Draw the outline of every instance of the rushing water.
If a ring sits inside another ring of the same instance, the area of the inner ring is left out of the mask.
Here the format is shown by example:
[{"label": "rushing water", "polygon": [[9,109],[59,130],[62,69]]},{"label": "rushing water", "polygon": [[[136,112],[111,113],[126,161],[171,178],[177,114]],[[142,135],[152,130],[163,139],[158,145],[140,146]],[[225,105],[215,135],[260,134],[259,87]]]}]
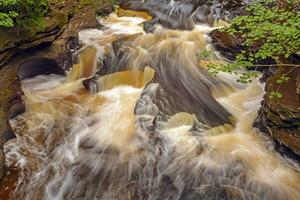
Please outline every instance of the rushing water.
[{"label": "rushing water", "polygon": [[[80,31],[80,38],[84,45],[77,53],[77,63],[67,72],[67,76],[57,75],[41,75],[21,81],[27,111],[9,121],[18,137],[5,144],[7,165],[20,167],[19,182],[13,194],[12,199],[38,200],[45,199],[102,199],[106,200],[133,199],[159,200],[164,199],[250,199],[295,200],[300,199],[300,176],[296,168],[291,166],[289,162],[272,151],[272,143],[262,136],[252,126],[263,95],[263,86],[258,79],[247,85],[240,85],[235,82],[235,77],[221,74],[217,77],[211,77],[199,63],[204,61],[197,56],[199,52],[210,49],[209,38],[206,34],[212,28],[205,25],[197,25],[191,30],[171,30],[158,26],[150,33],[145,33],[141,25],[146,20],[138,17],[121,17],[111,14],[108,18],[99,20],[105,28],[101,30],[92,29]],[[216,54],[209,57],[205,62],[215,62],[220,57]]]}]

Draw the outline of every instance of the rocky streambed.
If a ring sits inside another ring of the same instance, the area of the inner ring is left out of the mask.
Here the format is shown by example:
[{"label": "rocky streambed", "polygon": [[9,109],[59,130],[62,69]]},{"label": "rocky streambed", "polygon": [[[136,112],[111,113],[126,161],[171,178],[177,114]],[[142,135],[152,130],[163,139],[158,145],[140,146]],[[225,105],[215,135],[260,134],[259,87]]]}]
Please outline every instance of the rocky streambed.
[{"label": "rocky streambed", "polygon": [[[17,66],[21,63],[31,58],[41,57],[49,59],[57,63],[61,69],[68,69],[73,64],[72,55],[80,46],[78,38],[78,31],[87,28],[96,28],[100,26],[96,19],[96,15],[104,15],[112,12],[113,8],[110,2],[104,0],[94,1],[97,3],[81,2],[71,0],[62,2],[60,1],[50,0],[50,11],[45,19],[47,24],[44,31],[29,35],[25,34],[20,37],[16,35],[12,36],[15,31],[11,32],[0,32],[2,35],[0,55],[0,83],[1,87],[0,92],[0,120],[0,175],[2,178],[1,184],[4,191],[9,191],[13,189],[16,180],[18,176],[18,171],[14,168],[5,168],[5,161],[2,147],[5,141],[14,136],[7,122],[7,118],[10,110],[14,104],[20,103],[23,94],[20,87],[20,81],[17,76]],[[277,150],[297,161],[300,155],[300,103],[299,98],[300,84],[300,70],[286,67],[275,70],[263,70],[267,78],[265,89],[266,93],[254,125],[277,142]],[[214,30],[211,34],[214,46],[218,50],[226,57],[231,59],[243,48],[240,41]],[[184,29],[190,28],[190,20],[188,23],[178,24],[165,20],[164,16],[159,15],[153,11],[154,18],[143,26],[150,31],[154,23],[161,23],[168,27],[170,23],[175,25]],[[279,86],[276,81],[281,75],[290,71],[294,71],[292,72],[289,80]],[[269,98],[270,93],[275,90],[279,90],[283,95],[283,99],[277,99]],[[122,0],[124,9],[132,9],[142,6],[134,4],[128,4]],[[207,14],[198,19],[208,23],[211,20]],[[0,197],[4,198],[8,197],[8,192],[0,192]],[[149,10],[150,5],[145,4],[142,11]],[[299,59],[295,57],[294,63],[299,63]],[[203,10],[209,10],[206,6],[202,6]],[[204,3],[197,0],[198,4]],[[239,1],[234,2],[239,5]],[[12,109],[19,109],[19,107]]]}]

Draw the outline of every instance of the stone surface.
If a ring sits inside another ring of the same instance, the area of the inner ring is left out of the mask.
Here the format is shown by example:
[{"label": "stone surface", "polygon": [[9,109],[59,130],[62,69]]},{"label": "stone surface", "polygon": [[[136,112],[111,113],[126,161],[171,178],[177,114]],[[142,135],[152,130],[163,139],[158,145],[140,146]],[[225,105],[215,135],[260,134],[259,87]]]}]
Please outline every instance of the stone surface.
[{"label": "stone surface", "polygon": [[234,60],[237,54],[239,54],[244,48],[242,45],[242,39],[237,37],[234,37],[225,32],[221,32],[220,30],[216,29],[217,30],[213,30],[210,34],[214,48],[220,52],[224,57],[230,60]]},{"label": "stone surface", "polygon": [[72,1],[68,1],[69,3],[60,3],[56,0],[50,0],[49,3],[49,10],[48,14],[44,18],[44,30],[40,30],[32,28],[32,30],[28,31],[21,29],[17,27],[9,29],[0,30],[0,66],[2,66],[9,62],[13,56],[19,54],[32,48],[38,47],[43,44],[50,43],[56,39],[62,32],[64,27],[67,23],[69,18],[72,14],[76,4]]},{"label": "stone surface", "polygon": [[[259,111],[258,116],[256,120],[254,125],[264,132],[268,134],[276,141],[292,150],[296,154],[300,155],[300,105],[299,96],[297,92],[299,90],[299,86],[298,82],[300,75],[300,69],[292,67],[279,67],[277,73],[270,77],[267,81],[265,91],[266,89],[266,94],[265,94],[261,109]],[[283,74],[288,74],[289,80],[284,82],[280,84],[276,82]],[[270,98],[270,94],[277,91],[282,94],[282,98],[275,98],[277,97]]]},{"label": "stone surface", "polygon": [[[28,33],[21,30],[17,31],[13,29],[7,30],[0,30],[0,83],[1,87],[0,92],[0,174],[0,180],[5,173],[4,168],[4,164],[3,145],[6,140],[11,137],[6,118],[10,108],[14,105],[20,103],[22,93],[20,87],[20,83],[17,77],[17,68],[20,62],[29,59],[37,57],[42,57],[51,59],[58,63],[64,70],[72,65],[72,54],[80,45],[78,39],[78,30],[89,28],[97,27],[98,25],[96,18],[97,14],[105,14],[113,10],[113,8],[109,0],[82,1],[72,0],[65,1],[55,0],[49,0],[49,12],[45,18],[46,25],[44,30],[36,33]],[[13,109],[18,109],[21,107],[17,107]]]},{"label": "stone surface", "polygon": [[4,173],[5,172],[3,166],[4,168],[5,161],[4,163],[4,158],[2,146],[5,141],[5,138],[8,131],[7,126],[6,115],[7,111],[8,103],[20,90],[20,86],[18,81],[17,80],[16,72],[16,68],[12,67],[6,68],[7,67],[0,69],[0,86],[1,84],[0,93],[0,177],[2,177]]}]

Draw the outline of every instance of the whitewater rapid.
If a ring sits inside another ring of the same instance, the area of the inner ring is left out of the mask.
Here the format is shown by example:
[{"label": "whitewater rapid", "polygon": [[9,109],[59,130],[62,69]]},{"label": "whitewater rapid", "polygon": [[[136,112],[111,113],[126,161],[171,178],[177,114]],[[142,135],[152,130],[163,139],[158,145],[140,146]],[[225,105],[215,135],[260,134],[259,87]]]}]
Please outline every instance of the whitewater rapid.
[{"label": "whitewater rapid", "polygon": [[[151,33],[145,33],[142,26],[146,19],[138,17],[119,17],[114,13],[105,19],[100,19],[103,29],[89,29],[78,32],[83,46],[77,53],[77,60],[73,67],[66,72],[66,76],[60,75],[41,75],[22,81],[26,112],[9,121],[18,137],[5,144],[5,150],[7,165],[18,167],[20,171],[18,184],[13,194],[13,199],[34,200],[91,199],[116,200],[131,199],[148,200],[171,199],[248,199],[296,200],[300,198],[299,172],[272,150],[272,142],[262,136],[252,125],[264,94],[263,84],[257,79],[246,85],[235,83],[237,76],[221,74],[216,77],[211,76],[200,62],[198,55],[201,51],[212,50],[207,33],[213,28],[207,25],[200,25],[192,30],[171,30],[159,26]],[[213,62],[220,58],[216,52],[206,62]]]}]

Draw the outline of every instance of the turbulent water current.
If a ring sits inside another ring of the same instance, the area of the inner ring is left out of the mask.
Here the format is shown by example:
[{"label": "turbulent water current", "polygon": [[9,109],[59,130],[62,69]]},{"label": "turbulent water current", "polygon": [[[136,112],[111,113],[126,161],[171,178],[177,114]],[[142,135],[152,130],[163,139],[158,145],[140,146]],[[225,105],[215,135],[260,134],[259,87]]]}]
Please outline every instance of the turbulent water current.
[{"label": "turbulent water current", "polygon": [[140,17],[119,17],[114,13],[98,22],[104,25],[102,29],[87,29],[79,33],[83,46],[76,54],[76,63],[66,72],[66,76],[53,74],[36,76],[22,81],[23,98],[27,111],[9,121],[18,137],[6,143],[5,148],[7,165],[18,167],[20,171],[18,184],[12,196],[13,199],[35,200],[63,200],[90,200],[94,199],[113,200],[146,200],[233,199],[296,200],[300,199],[300,176],[296,166],[273,151],[272,143],[256,130],[252,125],[264,93],[263,85],[258,79],[249,84],[238,84],[234,75],[220,74],[216,77],[210,75],[205,68],[205,63],[218,62],[225,62],[216,52],[204,61],[196,55],[203,51],[212,50],[208,33],[214,27],[197,23],[192,30],[172,30],[158,25],[149,33],[144,32],[142,24],[147,19]]}]

